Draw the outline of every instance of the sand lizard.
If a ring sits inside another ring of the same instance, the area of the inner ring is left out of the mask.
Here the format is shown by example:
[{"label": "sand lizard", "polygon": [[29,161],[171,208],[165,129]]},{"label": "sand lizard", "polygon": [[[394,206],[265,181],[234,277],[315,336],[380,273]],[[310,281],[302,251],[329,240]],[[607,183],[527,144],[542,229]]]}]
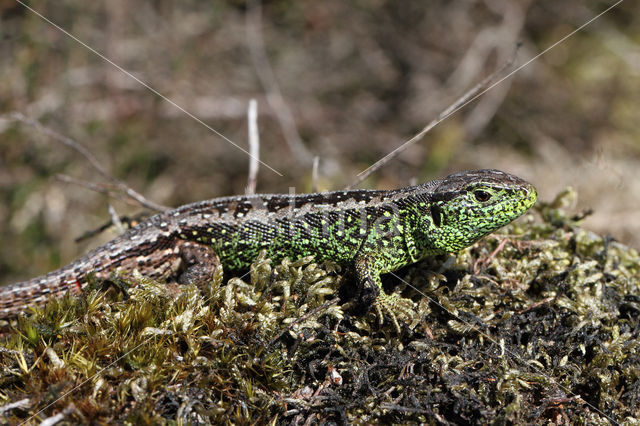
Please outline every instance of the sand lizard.
[{"label": "sand lizard", "polygon": [[478,170],[455,173],[443,179],[394,190],[359,190],[291,195],[270,194],[226,197],[193,203],[153,216],[66,266],[34,279],[0,287],[0,318],[15,316],[31,305],[39,305],[68,291],[79,292],[87,285],[87,277],[92,272],[98,279],[107,279],[115,272],[128,274],[137,269],[142,275],[157,279],[186,283],[210,280],[218,264],[222,264],[226,271],[246,270],[263,249],[275,261],[287,257],[292,260],[311,255],[318,261],[330,260],[352,269],[359,285],[369,288],[374,300],[392,315],[397,299],[383,292],[380,275],[431,256],[458,251],[472,244],[483,236],[510,222],[528,210],[537,200],[537,192],[533,186],[520,178],[497,170]]}]

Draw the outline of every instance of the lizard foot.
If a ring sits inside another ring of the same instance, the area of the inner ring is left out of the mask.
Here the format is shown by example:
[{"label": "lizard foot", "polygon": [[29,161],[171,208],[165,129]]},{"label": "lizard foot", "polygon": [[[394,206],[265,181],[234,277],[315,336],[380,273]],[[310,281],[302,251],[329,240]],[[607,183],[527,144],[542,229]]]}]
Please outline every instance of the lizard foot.
[{"label": "lizard foot", "polygon": [[409,324],[410,328],[414,328],[419,320],[419,315],[416,309],[416,305],[412,300],[402,297],[397,293],[393,293],[389,295],[381,292],[374,303],[375,308],[379,319],[379,323],[383,325],[385,313],[389,317],[390,317],[399,335],[401,330],[399,324],[398,319]]}]

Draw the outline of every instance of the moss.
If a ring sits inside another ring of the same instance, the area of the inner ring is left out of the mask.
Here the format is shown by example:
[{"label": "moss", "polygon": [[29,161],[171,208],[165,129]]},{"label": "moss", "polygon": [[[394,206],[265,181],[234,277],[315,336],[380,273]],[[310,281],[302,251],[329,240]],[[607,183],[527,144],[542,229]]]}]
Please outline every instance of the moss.
[{"label": "moss", "polygon": [[[635,250],[579,227],[582,215],[569,214],[566,207],[574,192],[566,191],[551,203],[540,203],[533,213],[454,256],[431,259],[387,277],[386,285],[403,287],[403,295],[417,301],[420,321],[404,325],[399,336],[390,320],[380,326],[374,311],[365,312],[356,300],[336,302],[339,287],[354,285],[334,264],[316,264],[309,258],[276,264],[261,256],[246,275],[225,280],[220,269],[209,287],[184,286],[179,289],[138,276],[123,283],[124,292],[102,290],[96,284],[80,298],[64,297],[5,326],[0,348],[0,411],[4,422],[14,423],[45,418],[65,410],[67,420],[77,422],[160,423],[190,422],[267,423],[341,422],[518,423],[568,422],[590,424],[637,422],[640,387],[640,281],[640,257]],[[27,404],[5,409],[6,405],[27,398]]]}]

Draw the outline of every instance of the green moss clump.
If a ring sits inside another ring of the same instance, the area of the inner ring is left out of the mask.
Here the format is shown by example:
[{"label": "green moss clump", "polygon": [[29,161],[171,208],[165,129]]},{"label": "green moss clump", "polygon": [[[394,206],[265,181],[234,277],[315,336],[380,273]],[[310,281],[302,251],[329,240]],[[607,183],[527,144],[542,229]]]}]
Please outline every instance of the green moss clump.
[{"label": "green moss clump", "polygon": [[209,287],[184,286],[177,289],[136,275],[125,294],[91,289],[80,298],[64,297],[5,326],[0,344],[0,415],[3,422],[36,421],[64,411],[65,419],[76,422],[165,423],[186,422],[273,423],[335,422],[522,423],[545,424],[552,422],[595,424],[640,421],[640,336],[640,257],[637,251],[579,227],[581,218],[567,213],[566,203],[574,194],[568,190],[551,203],[539,203],[534,212],[453,257],[435,258],[385,277],[385,285],[398,287],[418,304],[419,321],[404,325],[399,336],[390,320],[379,326],[376,314],[338,292],[354,285],[334,264],[316,264],[309,258],[275,264],[262,256],[245,276],[224,280],[221,269]]}]

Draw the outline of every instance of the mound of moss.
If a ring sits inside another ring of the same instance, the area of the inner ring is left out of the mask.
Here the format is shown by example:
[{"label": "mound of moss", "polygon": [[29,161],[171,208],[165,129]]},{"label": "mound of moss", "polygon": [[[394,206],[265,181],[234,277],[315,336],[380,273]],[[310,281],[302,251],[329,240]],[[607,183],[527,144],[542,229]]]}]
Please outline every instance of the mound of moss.
[{"label": "mound of moss", "polygon": [[417,321],[400,323],[399,335],[391,320],[380,324],[374,309],[368,311],[349,295],[354,283],[333,264],[316,264],[310,258],[276,264],[265,258],[257,259],[247,276],[225,280],[221,270],[208,288],[189,286],[175,288],[137,276],[125,291],[103,291],[96,285],[79,298],[66,297],[4,325],[0,339],[0,421],[10,423],[49,421],[117,423],[321,423],[426,422],[434,424],[481,423],[574,423],[597,424],[640,422],[640,258],[637,251],[579,227],[581,217],[568,215],[566,207],[573,194],[568,190],[550,204],[538,203],[536,211],[456,255],[432,259],[385,277],[385,285],[397,289],[416,302]]}]

